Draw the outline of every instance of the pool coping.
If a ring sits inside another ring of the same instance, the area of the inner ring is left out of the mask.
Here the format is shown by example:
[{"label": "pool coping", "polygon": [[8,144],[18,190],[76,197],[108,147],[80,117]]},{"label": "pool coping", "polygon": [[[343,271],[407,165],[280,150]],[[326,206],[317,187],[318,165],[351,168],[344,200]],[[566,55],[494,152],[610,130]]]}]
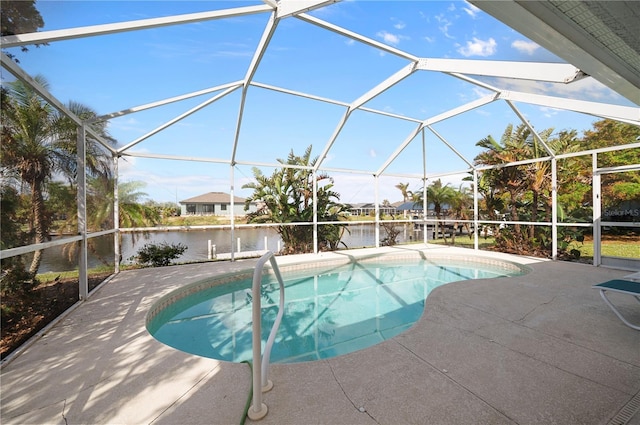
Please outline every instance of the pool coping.
[{"label": "pool coping", "polygon": [[[487,256],[472,256],[457,254],[446,254],[436,253],[427,257],[423,251],[412,250],[400,252],[386,252],[374,254],[362,254],[351,255],[341,258],[327,258],[323,260],[314,262],[295,262],[278,267],[282,273],[313,270],[358,263],[368,263],[376,261],[395,262],[410,262],[419,259],[433,261],[448,261],[460,263],[471,263],[488,265],[506,270],[523,273],[529,273],[532,269],[525,265],[503,259],[498,259]],[[253,279],[254,269],[250,267],[244,270],[217,274],[196,282],[189,283],[161,297],[149,310],[145,319],[145,326],[148,327],[158,314],[173,304],[193,294],[210,288],[239,280]],[[263,276],[274,276],[274,270],[269,265],[263,269]]]}]

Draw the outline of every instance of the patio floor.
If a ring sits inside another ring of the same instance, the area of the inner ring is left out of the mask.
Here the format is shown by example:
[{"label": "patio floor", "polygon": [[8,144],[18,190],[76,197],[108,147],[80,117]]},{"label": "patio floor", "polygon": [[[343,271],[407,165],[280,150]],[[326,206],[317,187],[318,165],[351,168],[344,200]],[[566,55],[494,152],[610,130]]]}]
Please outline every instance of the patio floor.
[{"label": "patio floor", "polygon": [[[423,317],[409,331],[368,349],[323,361],[271,366],[271,378],[276,386],[264,396],[269,412],[261,424],[640,424],[640,333],[624,325],[603,302],[593,284],[630,275],[629,271],[481,252],[481,256],[494,256],[529,265],[533,272],[518,277],[457,282],[437,288],[428,296]],[[249,366],[197,357],[174,350],[151,337],[145,329],[145,314],[155,301],[177,287],[219,273],[250,268],[256,259],[127,271],[120,273],[1,369],[1,424],[240,424],[251,383]],[[614,294],[610,297],[631,320],[640,323],[640,306],[631,297]],[[471,250],[423,245],[425,255],[440,252],[476,255]],[[277,257],[280,264],[299,261],[300,257]],[[338,254],[305,255],[311,261]]]}]

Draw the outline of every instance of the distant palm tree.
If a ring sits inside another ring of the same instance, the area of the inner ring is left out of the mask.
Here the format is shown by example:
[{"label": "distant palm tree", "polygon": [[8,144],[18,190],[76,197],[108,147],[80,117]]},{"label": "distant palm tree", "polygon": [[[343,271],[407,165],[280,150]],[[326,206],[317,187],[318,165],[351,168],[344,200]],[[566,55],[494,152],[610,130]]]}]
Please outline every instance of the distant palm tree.
[{"label": "distant palm tree", "polygon": [[408,189],[409,187],[409,183],[398,183],[398,184],[394,186],[401,191],[403,198],[403,202],[407,202],[409,201],[411,197],[411,193]]},{"label": "distant palm tree", "polygon": [[[450,205],[455,196],[455,189],[448,184],[443,185],[441,180],[437,178],[431,185],[427,186],[427,200],[429,204],[433,204],[436,217],[435,234],[437,235],[439,231],[439,224],[442,218],[442,207],[446,205]],[[422,191],[414,193],[413,199],[414,204],[423,204],[423,198]]]},{"label": "distant palm tree", "polygon": [[[147,185],[143,181],[130,181],[118,183],[118,195],[119,227],[123,228],[140,227],[152,227],[160,221],[160,215],[158,210],[143,203],[148,195],[142,189]],[[114,203],[113,179],[106,179],[104,175],[89,179],[89,191],[88,204],[92,204],[92,210],[88,216],[88,226],[94,230],[113,228],[114,209]]]},{"label": "distant palm tree", "polygon": [[[118,199],[119,223],[121,228],[142,227],[154,227],[160,220],[159,210],[144,203],[144,199],[148,195],[141,190],[147,183],[139,181],[122,182],[118,186]],[[105,175],[97,175],[89,178],[87,182],[87,228],[91,231],[96,231],[114,228],[114,207],[115,203],[113,185],[115,180]],[[95,238],[88,239],[88,248],[95,256],[108,265],[110,260],[102,259],[94,245]],[[71,259],[75,257],[78,248],[77,244],[68,244],[65,249],[65,254]],[[68,228],[73,228],[77,226],[77,216],[73,215],[63,225]],[[136,233],[132,233],[131,241],[134,245],[137,239]]]},{"label": "distant palm tree", "polygon": [[443,185],[440,179],[436,179],[432,184],[427,187],[427,200],[429,203],[433,203],[436,216],[436,224],[435,228],[436,236],[438,233],[438,224],[442,216],[442,209],[443,205],[450,205],[455,196],[455,190],[448,184]]},{"label": "distant palm tree", "polygon": [[[455,218],[457,219],[466,221],[470,219],[470,214],[473,209],[473,196],[470,188],[460,185],[459,190],[454,190],[454,194],[451,199],[451,210]],[[469,224],[465,222],[461,225],[467,230],[470,239],[472,237]],[[455,242],[455,231],[452,235],[452,242]]]}]

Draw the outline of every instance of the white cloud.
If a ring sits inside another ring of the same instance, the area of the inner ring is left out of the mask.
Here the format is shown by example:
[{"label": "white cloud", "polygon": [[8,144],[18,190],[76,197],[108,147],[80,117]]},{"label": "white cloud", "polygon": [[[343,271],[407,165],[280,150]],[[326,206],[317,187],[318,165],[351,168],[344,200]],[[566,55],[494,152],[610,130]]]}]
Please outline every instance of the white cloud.
[{"label": "white cloud", "polygon": [[529,41],[521,40],[516,40],[511,44],[511,48],[512,47],[519,51],[519,52],[526,53],[531,56],[540,47],[537,43]]},{"label": "white cloud", "polygon": [[485,41],[474,37],[472,41],[467,41],[466,46],[462,46],[458,48],[458,52],[466,57],[473,56],[481,56],[486,57],[495,54],[497,47],[497,43],[492,37]]},{"label": "white cloud", "polygon": [[406,26],[405,22],[402,21],[396,18],[391,18],[391,20],[395,22],[393,26],[394,26],[395,29],[400,30],[404,29]]},{"label": "white cloud", "polygon": [[110,130],[115,129],[117,130],[142,132],[141,126],[141,122],[132,117],[130,115],[129,117],[118,119],[119,117],[113,118],[115,119],[110,120],[108,125]]},{"label": "white cloud", "polygon": [[546,107],[539,107],[539,109],[543,115],[544,117],[549,118],[559,113],[559,110],[554,108]]},{"label": "white cloud", "polygon": [[379,31],[376,35],[382,39],[385,43],[393,46],[397,46],[400,42],[400,41],[404,39],[408,39],[408,37],[400,35],[393,34],[386,31]]},{"label": "white cloud", "polygon": [[373,158],[377,157],[377,153],[374,149],[370,149],[369,154],[369,156]]},{"label": "white cloud", "polygon": [[118,163],[118,173],[120,177],[134,175],[136,171],[136,165],[137,157],[126,157],[121,157]]},{"label": "white cloud", "polygon": [[[177,175],[152,169],[145,169],[145,164],[136,163],[135,158],[130,157],[123,161],[119,161],[119,176],[122,181],[139,181],[147,183],[142,191],[148,194],[149,198],[159,202],[172,201],[176,201],[214,190],[228,192],[229,180],[212,178],[211,176],[202,174],[184,175]],[[238,179],[238,187],[254,179],[247,177]],[[242,196],[239,189],[236,194]]]},{"label": "white cloud", "polygon": [[465,2],[467,6],[462,9],[472,18],[475,19],[480,11],[480,9],[473,5],[467,2]]},{"label": "white cloud", "polygon": [[439,14],[441,15],[436,15],[435,18],[439,24],[438,29],[448,38],[453,39],[456,37],[451,36],[448,31],[449,31],[449,27],[451,27],[453,23],[447,19],[445,18],[443,14]]},{"label": "white cloud", "polygon": [[482,98],[488,95],[493,93],[493,92],[487,89],[480,87],[477,86],[473,87],[472,91],[478,99]]}]

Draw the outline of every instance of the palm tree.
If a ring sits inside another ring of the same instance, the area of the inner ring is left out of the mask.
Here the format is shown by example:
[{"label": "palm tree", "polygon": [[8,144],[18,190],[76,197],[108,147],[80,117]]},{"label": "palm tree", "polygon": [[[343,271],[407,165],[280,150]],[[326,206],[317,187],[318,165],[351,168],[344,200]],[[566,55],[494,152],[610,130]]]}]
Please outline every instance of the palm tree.
[{"label": "palm tree", "polygon": [[441,180],[437,178],[432,184],[427,187],[427,201],[434,204],[434,211],[438,220],[441,218],[442,210],[443,205],[451,205],[451,202],[455,195],[455,190],[451,187],[449,183],[443,185]]},{"label": "palm tree", "polygon": [[[486,149],[474,158],[477,165],[505,165],[505,166],[491,169],[482,173],[488,184],[497,190],[507,192],[510,198],[509,207],[511,220],[518,221],[519,217],[518,205],[527,187],[525,173],[522,167],[516,166],[506,166],[508,164],[528,157],[527,153],[526,138],[523,126],[518,127],[514,133],[513,125],[508,125],[499,143],[490,135],[475,144]],[[514,225],[514,244],[513,248],[520,249],[522,237],[519,223]]]},{"label": "palm tree", "polygon": [[[59,147],[51,138],[53,131],[52,108],[38,97],[34,91],[20,81],[9,84],[9,92],[11,107],[5,111],[3,125],[7,127],[12,136],[4,139],[2,145],[2,166],[14,170],[22,181],[29,189],[31,199],[31,220],[29,224],[30,232],[34,238],[34,243],[43,243],[48,236],[47,229],[49,223],[45,214],[43,188],[46,180],[52,175],[56,165],[55,159],[61,154]],[[36,251],[29,269],[30,275],[35,276],[41,260],[42,251]],[[47,89],[46,81],[40,76],[36,76],[36,81]]]},{"label": "palm tree", "polygon": [[[508,166],[509,162],[538,158],[547,154],[541,142],[558,152],[572,148],[575,133],[561,133],[557,140],[551,140],[553,129],[547,129],[540,132],[535,136],[528,126],[521,124],[515,130],[511,124],[506,129],[500,141],[495,141],[490,135],[476,144],[486,149],[475,158],[476,164],[485,165],[498,165],[499,167],[484,171],[478,188],[483,194],[487,203],[491,200],[487,198],[486,188],[491,188],[493,200],[500,199],[500,193],[506,193],[509,197],[508,207],[512,221],[518,221],[521,214],[526,214],[531,222],[537,222],[540,210],[544,211],[549,220],[551,215],[551,176],[549,161],[540,161],[518,166]],[[522,233],[519,224],[514,224],[512,238],[503,238],[497,234],[497,239],[505,243],[507,247],[519,252],[526,248],[532,248],[536,243],[537,235],[544,232],[544,228],[529,224],[527,234]],[[529,204],[529,213],[521,208],[524,203]]]},{"label": "palm tree", "polygon": [[[77,124],[65,115],[56,110],[53,117],[54,121],[55,137],[66,154],[60,158],[61,162],[60,167],[64,175],[72,187],[77,180]],[[89,135],[87,135],[87,141],[85,149],[86,153],[86,165],[88,173],[92,176],[102,175],[110,177],[112,173],[110,157],[102,146]],[[97,113],[89,107],[80,103],[74,101],[70,101],[65,105],[75,116],[82,120],[90,120],[97,117]],[[107,130],[108,123],[103,121],[96,121],[91,124],[91,129],[114,146],[117,142],[110,136]]]},{"label": "palm tree", "polygon": [[[2,163],[3,169],[15,173],[27,188],[30,195],[31,207],[30,233],[33,237],[33,243],[41,243],[47,241],[50,222],[44,200],[44,192],[47,182],[51,180],[55,173],[61,173],[73,182],[75,177],[76,151],[76,133],[69,120],[56,113],[51,106],[41,99],[33,88],[18,80],[8,84],[7,100],[3,102]],[[89,141],[87,151],[88,165],[88,171],[103,172],[109,167],[98,166],[101,162],[98,158],[100,149]],[[37,273],[42,257],[42,251],[35,252],[28,272],[33,276]],[[34,78],[42,87],[49,88],[45,78],[39,75]],[[81,112],[87,119],[89,114],[96,116],[83,106]],[[95,129],[106,135],[105,124]],[[80,104],[73,103],[68,106],[72,109],[80,109]]]}]

